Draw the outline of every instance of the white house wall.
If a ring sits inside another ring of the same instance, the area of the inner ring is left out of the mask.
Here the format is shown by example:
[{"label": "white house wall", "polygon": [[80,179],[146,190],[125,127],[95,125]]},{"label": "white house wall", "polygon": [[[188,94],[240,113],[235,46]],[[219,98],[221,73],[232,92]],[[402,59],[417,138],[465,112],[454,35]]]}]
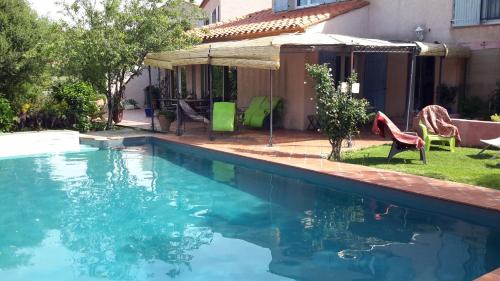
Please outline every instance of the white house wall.
[{"label": "white house wall", "polygon": [[364,7],[336,17],[332,19],[313,26],[306,30],[306,33],[316,33],[339,34],[360,37],[369,37],[368,23],[369,11],[368,7]]},{"label": "white house wall", "polygon": [[[370,5],[324,22],[309,28],[306,32],[317,33],[334,33],[355,36],[391,40],[418,41],[415,30],[419,25],[426,30],[424,41],[429,42],[436,41],[451,44],[460,44],[468,47],[472,50],[472,55],[467,66],[466,87],[466,94],[479,96],[486,100],[496,86],[496,82],[500,80],[500,24],[486,24],[462,27],[452,27],[453,13],[453,0],[370,0]],[[445,67],[444,72],[451,71],[452,75],[461,71]],[[442,80],[451,84],[458,84],[454,78],[449,81]]]},{"label": "white house wall", "polygon": [[[145,103],[144,88],[149,85],[149,77],[147,67],[142,74],[132,79],[126,86],[125,92],[124,96],[126,100],[129,99],[133,99],[137,101],[139,107],[144,107]],[[152,85],[158,85],[158,72],[157,68],[151,68]]]}]

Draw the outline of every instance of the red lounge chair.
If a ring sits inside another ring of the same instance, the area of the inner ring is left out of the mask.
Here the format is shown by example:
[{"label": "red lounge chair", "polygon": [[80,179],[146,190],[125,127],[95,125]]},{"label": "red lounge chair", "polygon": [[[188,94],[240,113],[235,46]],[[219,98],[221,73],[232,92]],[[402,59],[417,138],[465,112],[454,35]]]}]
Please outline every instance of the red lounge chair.
[{"label": "red lounge chair", "polygon": [[397,154],[404,151],[409,150],[415,150],[415,149],[420,151],[420,159],[426,165],[426,158],[424,146],[425,144],[423,140],[415,133],[411,132],[401,132],[397,126],[382,112],[378,112],[374,120],[372,128],[373,133],[380,136],[384,138],[386,133],[392,138],[393,142],[388,157],[388,162]]}]

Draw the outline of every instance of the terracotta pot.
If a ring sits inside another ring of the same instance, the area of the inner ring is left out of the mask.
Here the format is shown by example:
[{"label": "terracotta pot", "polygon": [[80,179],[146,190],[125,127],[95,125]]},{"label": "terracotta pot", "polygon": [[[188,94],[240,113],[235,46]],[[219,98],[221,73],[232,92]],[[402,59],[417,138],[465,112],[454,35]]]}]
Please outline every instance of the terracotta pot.
[{"label": "terracotta pot", "polygon": [[117,124],[121,122],[123,118],[123,109],[118,109],[113,112],[113,121]]},{"label": "terracotta pot", "polygon": [[164,116],[163,115],[159,115],[158,118],[160,126],[161,131],[165,132],[169,132],[170,130],[171,123],[173,122],[172,120],[168,119]]}]

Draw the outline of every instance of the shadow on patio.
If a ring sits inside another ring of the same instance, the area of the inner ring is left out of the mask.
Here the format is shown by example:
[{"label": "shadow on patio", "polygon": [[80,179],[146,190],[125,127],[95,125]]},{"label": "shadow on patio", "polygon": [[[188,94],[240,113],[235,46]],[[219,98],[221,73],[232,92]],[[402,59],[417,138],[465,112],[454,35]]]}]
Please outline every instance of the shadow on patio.
[{"label": "shadow on patio", "polygon": [[[306,158],[324,158],[331,152],[331,147],[327,139],[323,134],[313,131],[300,131],[279,129],[275,129],[273,136],[273,147],[267,147],[269,140],[269,130],[254,130],[242,129],[234,133],[215,133],[215,141],[209,141],[207,128],[203,123],[187,122],[183,128],[184,132],[182,136],[175,136],[176,126],[175,121],[169,133],[163,134],[164,133],[157,134],[162,138],[172,140],[183,143],[205,147],[210,146],[214,146],[228,150],[234,153],[245,154],[254,154],[260,156],[268,156],[293,159],[291,158],[306,160]],[[151,130],[151,119],[146,117],[143,110],[125,110],[123,120],[119,125],[136,129]],[[368,132],[362,132],[360,136],[355,136],[352,141],[352,148],[347,148],[347,141],[344,145],[344,149],[358,149],[388,143],[388,141],[375,136]],[[155,128],[159,128],[158,122],[155,117]]]}]

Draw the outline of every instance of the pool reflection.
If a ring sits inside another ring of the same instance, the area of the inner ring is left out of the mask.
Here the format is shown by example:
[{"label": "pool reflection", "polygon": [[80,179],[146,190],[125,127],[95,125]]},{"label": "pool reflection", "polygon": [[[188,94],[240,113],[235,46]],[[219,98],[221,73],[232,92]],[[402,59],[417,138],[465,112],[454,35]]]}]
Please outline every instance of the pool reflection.
[{"label": "pool reflection", "polygon": [[18,280],[35,275],[47,280],[246,280],[469,280],[500,265],[499,232],[486,227],[345,193],[252,169],[175,152],[164,146],[154,145],[52,157],[27,158],[0,162],[0,177],[10,179],[0,183],[0,266],[0,280]]}]

